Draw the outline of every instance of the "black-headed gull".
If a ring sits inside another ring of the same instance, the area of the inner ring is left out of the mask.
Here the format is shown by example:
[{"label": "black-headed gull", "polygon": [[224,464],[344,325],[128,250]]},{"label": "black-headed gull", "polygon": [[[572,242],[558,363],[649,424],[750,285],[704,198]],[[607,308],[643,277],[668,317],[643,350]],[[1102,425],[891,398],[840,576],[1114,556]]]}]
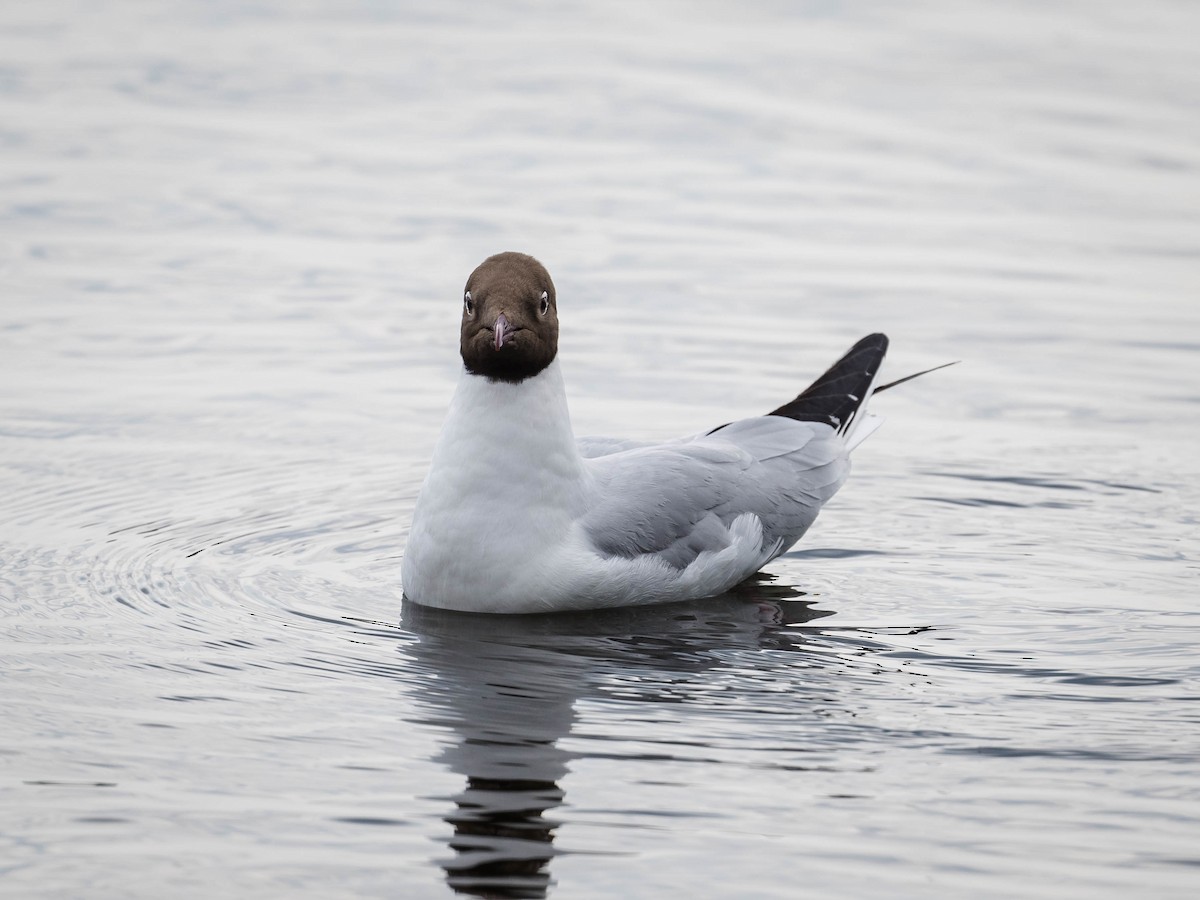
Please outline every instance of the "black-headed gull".
[{"label": "black-headed gull", "polygon": [[464,368],[417,502],[401,571],[406,598],[424,606],[488,613],[532,613],[681,601],[718,595],[739,583],[797,542],[850,473],[849,452],[871,432],[878,421],[864,415],[888,341],[882,333],[865,337],[803,393],[770,413],[735,421],[700,434],[662,443],[574,438],[557,353],[559,329],[555,288],[547,270],[531,256],[503,252],[484,261],[468,278],[462,300],[461,351]]}]

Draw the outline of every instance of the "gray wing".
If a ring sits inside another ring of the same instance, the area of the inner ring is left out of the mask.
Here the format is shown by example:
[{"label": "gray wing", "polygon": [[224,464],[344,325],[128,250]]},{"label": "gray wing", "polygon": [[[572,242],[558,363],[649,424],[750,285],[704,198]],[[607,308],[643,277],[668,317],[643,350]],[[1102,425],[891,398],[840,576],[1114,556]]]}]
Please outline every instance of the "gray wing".
[{"label": "gray wing", "polygon": [[653,442],[631,440],[593,436],[585,436],[577,439],[576,443],[582,456],[587,459],[610,455],[632,449],[655,446]]},{"label": "gray wing", "polygon": [[676,568],[686,567],[700,552],[721,550],[729,544],[728,526],[742,513],[754,513],[764,525],[764,547],[779,543],[779,553],[791,546],[811,525],[822,505],[836,492],[850,471],[843,439],[827,424],[766,416],[736,421],[712,433],[666,444],[640,445],[587,459],[596,495],[582,524],[594,545],[602,554],[628,558],[651,553]]}]

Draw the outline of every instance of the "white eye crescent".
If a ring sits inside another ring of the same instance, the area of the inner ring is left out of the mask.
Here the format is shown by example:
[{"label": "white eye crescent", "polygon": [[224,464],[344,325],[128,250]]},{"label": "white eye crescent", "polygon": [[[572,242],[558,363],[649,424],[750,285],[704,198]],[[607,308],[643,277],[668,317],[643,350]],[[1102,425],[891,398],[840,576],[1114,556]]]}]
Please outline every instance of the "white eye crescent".
[{"label": "white eye crescent", "polygon": [[540,300],[540,315],[546,315],[549,308],[549,303],[548,292],[543,291]]},{"label": "white eye crescent", "polygon": [[464,296],[464,310],[467,315],[473,314],[474,310],[474,305],[470,291],[467,291]]}]

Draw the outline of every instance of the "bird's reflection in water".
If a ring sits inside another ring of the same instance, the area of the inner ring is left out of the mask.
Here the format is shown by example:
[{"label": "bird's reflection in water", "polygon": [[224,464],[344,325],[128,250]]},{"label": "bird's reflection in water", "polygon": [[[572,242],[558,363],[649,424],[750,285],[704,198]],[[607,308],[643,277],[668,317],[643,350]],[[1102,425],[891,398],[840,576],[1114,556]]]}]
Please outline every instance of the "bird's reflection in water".
[{"label": "bird's reflection in water", "polygon": [[558,821],[547,813],[565,802],[561,783],[573,754],[558,745],[574,726],[576,701],[592,692],[605,676],[636,670],[661,675],[663,684],[723,665],[717,649],[801,649],[805,633],[785,627],[832,614],[815,608],[793,588],[770,584],[765,576],[727,595],[698,603],[546,616],[483,616],[443,612],[405,604],[402,625],[421,639],[408,649],[427,676],[420,698],[425,714],[421,721],[449,729],[454,738],[437,760],[465,778],[465,788],[452,798],[455,809],[444,818],[455,828],[449,842],[454,857],[440,862],[454,891],[484,897],[543,898],[551,882],[549,868]]}]

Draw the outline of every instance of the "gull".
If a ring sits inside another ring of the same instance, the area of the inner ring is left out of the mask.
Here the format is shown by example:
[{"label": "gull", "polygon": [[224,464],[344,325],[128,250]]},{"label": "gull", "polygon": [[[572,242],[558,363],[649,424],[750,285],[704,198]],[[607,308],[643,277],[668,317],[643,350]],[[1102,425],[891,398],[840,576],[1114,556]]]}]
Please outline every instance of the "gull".
[{"label": "gull", "polygon": [[882,422],[865,414],[889,340],[882,333],[865,336],[800,395],[768,413],[734,421],[698,434],[664,442],[574,437],[558,355],[557,294],[548,271],[530,255],[508,252],[489,257],[472,272],[463,292],[460,346],[463,369],[415,507],[401,570],[404,597],[420,605],[477,613],[529,614],[694,600],[721,594],[746,579],[798,542],[850,473],[850,452]]}]

